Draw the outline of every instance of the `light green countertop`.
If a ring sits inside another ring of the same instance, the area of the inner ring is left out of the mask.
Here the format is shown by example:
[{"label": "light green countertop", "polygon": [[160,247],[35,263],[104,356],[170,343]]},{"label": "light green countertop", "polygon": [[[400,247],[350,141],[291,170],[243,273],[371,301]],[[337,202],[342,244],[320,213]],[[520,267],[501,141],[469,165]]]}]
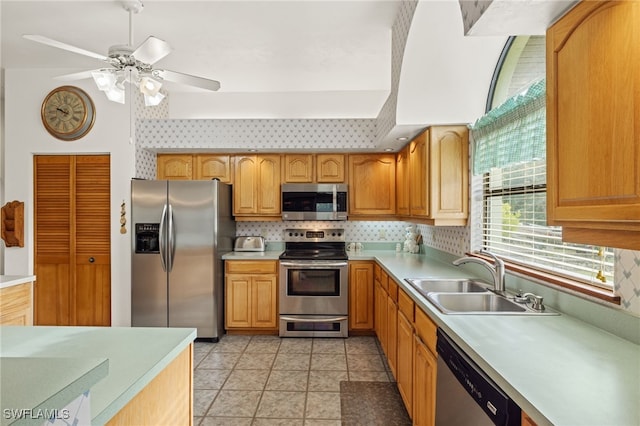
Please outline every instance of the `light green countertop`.
[{"label": "light green countertop", "polygon": [[[40,372],[48,370],[50,358],[62,358],[61,364],[70,359],[78,361],[78,365],[95,363],[97,359],[108,360],[108,375],[90,388],[92,425],[104,424],[120,410],[196,338],[196,329],[176,328],[85,327],[3,326],[0,329],[0,357],[14,357],[27,358],[45,365],[26,372],[25,382],[39,380]],[[2,408],[5,409],[4,393],[12,391],[2,386]],[[68,369],[68,375],[77,377],[78,373],[75,369]],[[54,394],[61,389],[51,389]],[[25,391],[30,392],[29,388],[25,386]],[[54,383],[46,385],[55,387]]]},{"label": "light green countertop", "polygon": [[4,288],[13,286],[21,284],[35,281],[36,276],[32,275],[0,275],[0,288]]},{"label": "light green countertop", "polygon": [[2,414],[0,425],[43,425],[45,413],[59,412],[84,392],[91,389],[96,383],[108,375],[108,360],[103,358],[33,358],[1,357],[0,362],[0,397]]},{"label": "light green countertop", "polygon": [[640,426],[640,346],[567,315],[549,316],[446,315],[442,314],[421,295],[405,282],[404,278],[429,277],[468,277],[464,270],[443,262],[421,255],[380,251],[365,251],[349,255],[350,260],[376,260],[432,319],[441,328],[540,426],[548,424],[561,425]]}]

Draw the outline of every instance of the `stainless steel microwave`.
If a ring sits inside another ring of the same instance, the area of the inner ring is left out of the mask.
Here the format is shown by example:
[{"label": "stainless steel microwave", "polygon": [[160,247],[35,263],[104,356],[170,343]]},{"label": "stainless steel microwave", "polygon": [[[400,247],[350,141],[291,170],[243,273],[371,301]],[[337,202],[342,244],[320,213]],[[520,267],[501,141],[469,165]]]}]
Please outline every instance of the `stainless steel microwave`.
[{"label": "stainless steel microwave", "polygon": [[282,220],[347,220],[347,184],[282,184]]}]

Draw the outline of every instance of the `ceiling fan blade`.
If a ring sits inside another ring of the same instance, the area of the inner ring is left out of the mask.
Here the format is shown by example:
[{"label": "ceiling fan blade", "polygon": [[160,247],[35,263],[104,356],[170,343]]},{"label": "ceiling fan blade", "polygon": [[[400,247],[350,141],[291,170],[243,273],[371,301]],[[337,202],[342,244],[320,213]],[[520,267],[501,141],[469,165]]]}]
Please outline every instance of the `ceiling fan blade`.
[{"label": "ceiling fan blade", "polygon": [[165,41],[150,35],[132,54],[135,59],[146,64],[153,64],[166,56],[172,51],[172,47]]},{"label": "ceiling fan blade", "polygon": [[169,81],[186,85],[194,86],[208,90],[215,91],[219,90],[220,84],[218,81],[195,76],[178,72],[167,70],[156,70],[162,78]]},{"label": "ceiling fan blade", "polygon": [[92,73],[92,72],[96,72],[101,71],[101,69],[97,69],[95,70],[91,70],[74,73],[62,75],[54,77],[56,80],[67,81],[71,81],[84,79],[93,78]]},{"label": "ceiling fan blade", "polygon": [[109,58],[103,55],[80,48],[64,43],[43,36],[26,34],[27,35],[23,35],[24,38],[33,41],[53,47],[69,51],[75,53],[91,57],[102,61],[109,62]]}]

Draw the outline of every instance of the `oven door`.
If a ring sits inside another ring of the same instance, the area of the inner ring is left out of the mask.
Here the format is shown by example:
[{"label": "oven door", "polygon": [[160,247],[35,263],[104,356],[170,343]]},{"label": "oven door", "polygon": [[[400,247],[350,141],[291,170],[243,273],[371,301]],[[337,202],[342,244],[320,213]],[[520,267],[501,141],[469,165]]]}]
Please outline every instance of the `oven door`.
[{"label": "oven door", "polygon": [[280,315],[348,315],[348,265],[346,261],[328,261],[298,260],[288,261],[280,260],[279,311]]}]

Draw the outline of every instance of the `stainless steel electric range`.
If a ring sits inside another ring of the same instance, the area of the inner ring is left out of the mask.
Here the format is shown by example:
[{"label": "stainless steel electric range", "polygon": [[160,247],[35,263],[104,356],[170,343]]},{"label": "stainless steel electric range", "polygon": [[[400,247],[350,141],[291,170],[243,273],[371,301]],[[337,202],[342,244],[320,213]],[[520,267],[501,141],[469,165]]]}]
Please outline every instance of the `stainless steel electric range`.
[{"label": "stainless steel electric range", "polygon": [[286,337],[348,337],[348,268],[344,229],[285,229],[285,252],[280,256],[279,297],[279,335]]}]

